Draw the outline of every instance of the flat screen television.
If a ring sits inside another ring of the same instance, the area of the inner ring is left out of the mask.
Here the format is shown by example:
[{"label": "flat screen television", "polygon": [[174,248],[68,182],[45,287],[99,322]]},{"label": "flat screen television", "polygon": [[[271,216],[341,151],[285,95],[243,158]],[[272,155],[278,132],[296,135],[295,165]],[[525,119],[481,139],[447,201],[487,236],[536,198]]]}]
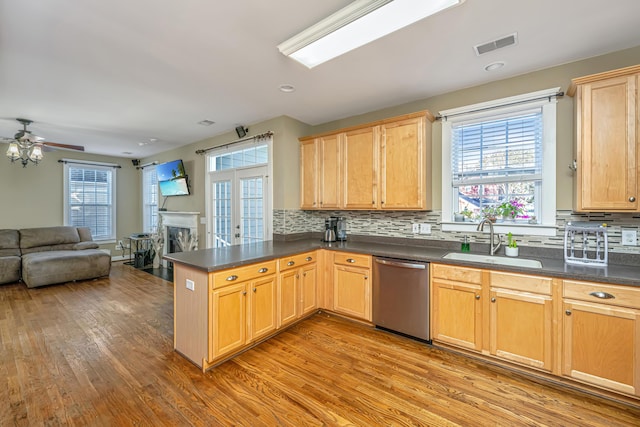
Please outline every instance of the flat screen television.
[{"label": "flat screen television", "polygon": [[174,179],[159,181],[160,192],[163,197],[172,196],[190,195],[189,188],[186,176],[182,176]]},{"label": "flat screen television", "polygon": [[180,159],[156,165],[156,169],[157,177],[158,181],[166,181],[182,177],[186,177],[186,173],[184,167],[183,161]]}]

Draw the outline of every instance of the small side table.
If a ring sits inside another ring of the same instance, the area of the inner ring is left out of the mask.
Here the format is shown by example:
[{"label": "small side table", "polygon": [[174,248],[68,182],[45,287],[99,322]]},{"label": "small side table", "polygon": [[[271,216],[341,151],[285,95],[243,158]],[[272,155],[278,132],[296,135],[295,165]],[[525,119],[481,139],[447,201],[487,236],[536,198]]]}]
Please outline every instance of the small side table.
[{"label": "small side table", "polygon": [[[147,261],[149,257],[151,236],[148,234],[141,233],[137,234],[133,234],[127,238],[129,241],[129,261],[125,264],[132,265],[136,268],[143,268],[148,263]],[[134,244],[135,246],[135,252],[134,249]]]}]

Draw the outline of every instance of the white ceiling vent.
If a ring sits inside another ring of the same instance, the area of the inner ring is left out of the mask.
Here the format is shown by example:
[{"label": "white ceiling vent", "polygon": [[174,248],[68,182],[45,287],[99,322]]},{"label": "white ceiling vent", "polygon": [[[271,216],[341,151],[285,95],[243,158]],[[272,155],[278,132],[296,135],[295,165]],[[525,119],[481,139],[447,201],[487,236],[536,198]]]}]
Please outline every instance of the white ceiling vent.
[{"label": "white ceiling vent", "polygon": [[474,46],[474,50],[478,56],[485,54],[492,51],[506,47],[517,44],[517,33],[514,33],[495,40]]}]

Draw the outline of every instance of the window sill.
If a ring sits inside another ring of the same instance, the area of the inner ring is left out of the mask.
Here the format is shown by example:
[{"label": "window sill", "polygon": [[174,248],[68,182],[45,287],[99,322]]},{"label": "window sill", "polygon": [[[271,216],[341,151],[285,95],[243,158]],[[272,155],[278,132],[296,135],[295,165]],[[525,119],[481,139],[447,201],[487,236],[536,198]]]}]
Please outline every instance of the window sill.
[{"label": "window sill", "polygon": [[[515,235],[542,236],[556,236],[557,232],[557,225],[545,225],[535,224],[515,223],[503,222],[493,224],[495,232],[503,234],[510,232]],[[441,222],[442,231],[474,232],[477,231],[478,222]],[[486,227],[484,231],[488,231]]]}]

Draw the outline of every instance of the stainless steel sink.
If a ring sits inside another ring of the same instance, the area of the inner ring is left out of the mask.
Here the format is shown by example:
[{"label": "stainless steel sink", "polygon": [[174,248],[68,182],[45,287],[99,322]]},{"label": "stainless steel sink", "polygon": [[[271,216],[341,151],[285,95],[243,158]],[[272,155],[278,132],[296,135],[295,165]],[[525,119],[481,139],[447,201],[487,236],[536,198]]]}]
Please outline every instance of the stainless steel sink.
[{"label": "stainless steel sink", "polygon": [[485,255],[466,253],[451,252],[443,256],[443,258],[455,260],[483,263],[530,268],[535,268],[539,269],[543,267],[541,261],[528,259]]}]

